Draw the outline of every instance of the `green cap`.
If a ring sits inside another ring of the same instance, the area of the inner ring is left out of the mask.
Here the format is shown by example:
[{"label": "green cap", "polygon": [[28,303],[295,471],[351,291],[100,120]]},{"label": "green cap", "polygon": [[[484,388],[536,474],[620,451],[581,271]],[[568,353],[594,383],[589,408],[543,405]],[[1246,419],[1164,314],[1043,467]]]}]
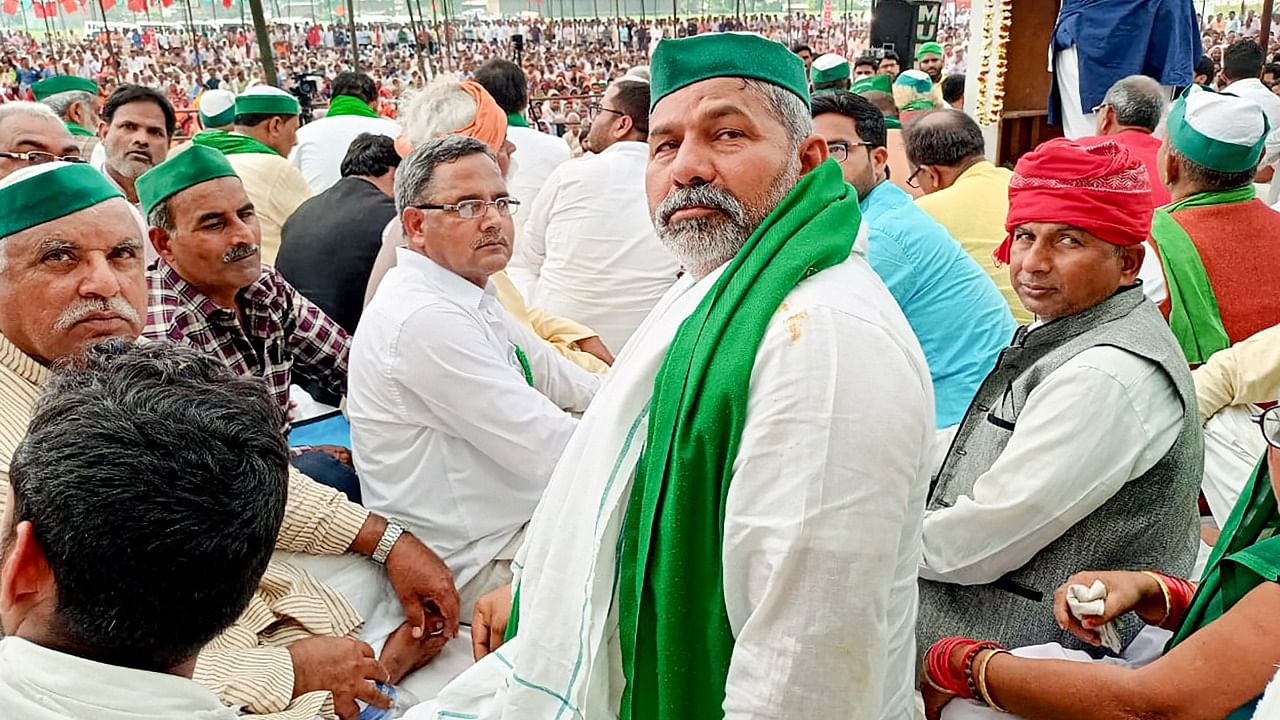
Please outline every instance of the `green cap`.
[{"label": "green cap", "polygon": [[40,101],[57,94],[73,91],[79,91],[91,93],[95,95],[99,94],[99,86],[91,80],[75,76],[63,75],[58,75],[40,80],[31,86],[31,90],[36,100]]},{"label": "green cap", "polygon": [[235,94],[226,90],[215,89],[203,91],[198,100],[198,114],[203,128],[218,128],[228,126],[234,123],[236,112],[235,104],[236,98]]},{"label": "green cap", "polygon": [[941,44],[935,41],[922,43],[917,49],[914,57],[918,61],[928,54],[934,54],[942,57],[943,53],[943,49]]},{"label": "green cap", "polygon": [[902,72],[894,82],[894,85],[906,87],[919,94],[928,94],[932,91],[933,85],[932,79],[927,74],[919,70],[911,69]]},{"label": "green cap", "polygon": [[846,80],[850,80],[850,66],[848,60],[837,54],[830,53],[819,56],[812,62],[810,75],[812,82],[815,86]]},{"label": "green cap", "polygon": [[1256,168],[1262,156],[1270,128],[1265,114],[1254,102],[1234,95],[1203,90],[1197,86],[1191,86],[1184,95],[1175,102],[1167,120],[1168,140],[1179,153],[1198,165],[1223,173],[1239,173]]},{"label": "green cap", "polygon": [[659,42],[651,60],[651,111],[664,97],[695,83],[714,78],[731,77],[757,80],[778,86],[793,93],[809,106],[808,82],[803,61],[782,44],[752,33],[729,32],[704,34],[682,39],[665,39]]},{"label": "green cap", "polygon": [[284,91],[269,85],[259,85],[247,90],[236,98],[235,105],[235,112],[237,116],[244,115],[297,115],[301,112],[298,100],[292,95]]},{"label": "green cap", "polygon": [[183,190],[217,178],[237,176],[234,170],[222,152],[200,145],[193,146],[146,172],[136,180],[136,190],[144,211],[148,215],[156,205]]},{"label": "green cap", "polygon": [[85,163],[53,162],[21,169],[0,181],[0,238],[73,214],[113,198],[124,198],[123,194],[102,173]]},{"label": "green cap", "polygon": [[871,91],[877,91],[887,93],[892,93],[892,81],[888,75],[878,74],[857,80],[852,86],[851,91],[855,93],[861,93]]}]

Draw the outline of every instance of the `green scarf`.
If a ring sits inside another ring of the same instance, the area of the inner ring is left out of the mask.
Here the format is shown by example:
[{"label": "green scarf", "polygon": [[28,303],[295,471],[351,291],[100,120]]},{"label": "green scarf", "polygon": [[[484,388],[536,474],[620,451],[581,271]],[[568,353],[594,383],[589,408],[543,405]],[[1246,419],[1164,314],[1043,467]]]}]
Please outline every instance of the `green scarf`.
[{"label": "green scarf", "polygon": [[345,95],[339,95],[333,97],[324,117],[351,116],[358,116],[372,118],[382,117],[364,101],[357,97]]},{"label": "green scarf", "polygon": [[1275,535],[1280,528],[1280,514],[1264,454],[1240,498],[1235,505],[1213,550],[1191,606],[1182,624],[1166,647],[1166,653],[1194,633],[1220,618],[1248,593],[1263,582],[1275,582],[1280,576],[1280,536]]},{"label": "green scarf", "polygon": [[899,118],[885,116],[885,123],[886,129],[902,129],[902,125]]},{"label": "green scarf", "polygon": [[1213,353],[1230,346],[1230,341],[1223,325],[1218,304],[1200,256],[1188,234],[1170,213],[1185,208],[1243,202],[1255,198],[1254,187],[1250,184],[1230,191],[1200,193],[1156,210],[1153,218],[1151,235],[1161,257],[1170,301],[1169,325],[1191,365],[1204,364]]},{"label": "green scarf", "polygon": [[523,115],[519,113],[508,113],[507,116],[508,125],[514,127],[520,127],[527,128],[531,126]]},{"label": "green scarf", "polygon": [[65,126],[72,136],[90,137],[95,137],[97,134],[72,121],[65,121]]},{"label": "green scarf", "polygon": [[722,567],[724,506],[743,429],[751,374],[765,329],[783,300],[804,278],[848,259],[861,218],[855,192],[843,181],[840,166],[831,159],[804,176],[752,234],[694,312],[680,325],[655,379],[645,448],[636,472],[620,540],[618,578],[619,626],[625,684],[620,720],[667,720],[720,717],[734,640],[725,609]]},{"label": "green scarf", "polygon": [[220,151],[225,155],[244,154],[267,154],[280,155],[275,150],[255,138],[222,130],[204,130],[192,137],[193,144],[201,145]]}]

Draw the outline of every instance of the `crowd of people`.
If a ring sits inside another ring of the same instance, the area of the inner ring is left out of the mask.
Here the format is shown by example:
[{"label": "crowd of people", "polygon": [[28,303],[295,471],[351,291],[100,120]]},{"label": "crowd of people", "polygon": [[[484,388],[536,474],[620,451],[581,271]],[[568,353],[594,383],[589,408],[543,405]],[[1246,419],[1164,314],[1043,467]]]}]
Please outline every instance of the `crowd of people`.
[{"label": "crowd of people", "polygon": [[[1280,720],[1280,690],[1267,691],[1280,663],[1280,407],[1280,295],[1264,288],[1280,267],[1280,213],[1264,200],[1280,157],[1280,100],[1249,16],[1223,50],[1110,81],[1081,132],[1043,142],[1003,168],[964,105],[964,39],[948,33],[905,54],[867,47],[866,30],[749,16],[669,22],[479,20],[437,37],[366,29],[368,68],[344,65],[345,37],[315,25],[278,38],[278,65],[322,78],[323,103],[304,124],[307,97],[242,74],[254,45],[234,32],[201,39],[198,61],[178,37],[119,37],[142,66],[106,76],[99,46],[26,44],[8,57],[16,89],[0,110],[0,716],[22,720],[264,717],[272,720],[815,717],[903,720],[1202,718]],[[1059,28],[1076,31],[1081,4],[1065,3]],[[415,88],[387,103],[388,73]],[[432,68],[408,47],[436,45]]]}]

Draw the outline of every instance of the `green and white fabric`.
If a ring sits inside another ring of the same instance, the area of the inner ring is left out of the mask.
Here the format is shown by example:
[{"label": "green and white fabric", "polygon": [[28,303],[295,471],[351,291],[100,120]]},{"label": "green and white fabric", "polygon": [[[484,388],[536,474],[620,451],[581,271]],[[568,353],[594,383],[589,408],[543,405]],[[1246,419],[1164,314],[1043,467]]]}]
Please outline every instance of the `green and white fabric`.
[{"label": "green and white fabric", "polygon": [[202,127],[206,129],[223,128],[233,125],[236,115],[235,103],[236,95],[228,90],[214,89],[207,90],[200,95],[198,103],[198,114]]},{"label": "green and white fabric", "polygon": [[812,62],[810,73],[811,80],[815,87],[851,79],[850,66],[848,60],[837,54],[829,53],[820,56]]},{"label": "green and white fabric", "polygon": [[273,86],[261,84],[247,90],[236,98],[235,106],[236,116],[249,115],[297,115],[301,112],[298,100],[291,94]]},{"label": "green and white fabric", "polygon": [[1168,139],[1180,154],[1195,163],[1210,169],[1227,173],[1243,172],[1257,166],[1262,156],[1270,126],[1263,111],[1252,101],[1232,95],[1207,91],[1193,85],[1172,107],[1167,121]]},{"label": "green and white fabric", "polygon": [[941,44],[935,41],[922,43],[917,49],[914,57],[918,61],[931,54],[941,58],[943,54],[943,48]]},{"label": "green and white fabric", "polygon": [[20,169],[0,181],[0,238],[67,216],[113,198],[124,198],[123,194],[101,173],[88,164],[53,162]]}]

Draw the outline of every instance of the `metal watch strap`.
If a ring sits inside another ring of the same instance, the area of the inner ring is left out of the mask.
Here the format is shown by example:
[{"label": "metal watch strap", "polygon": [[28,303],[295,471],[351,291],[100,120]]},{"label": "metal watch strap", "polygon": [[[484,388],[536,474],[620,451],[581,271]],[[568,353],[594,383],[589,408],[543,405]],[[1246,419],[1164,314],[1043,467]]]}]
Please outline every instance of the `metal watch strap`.
[{"label": "metal watch strap", "polygon": [[387,559],[394,546],[401,536],[407,531],[406,527],[394,518],[388,518],[385,530],[370,558],[379,565],[385,565]]}]

